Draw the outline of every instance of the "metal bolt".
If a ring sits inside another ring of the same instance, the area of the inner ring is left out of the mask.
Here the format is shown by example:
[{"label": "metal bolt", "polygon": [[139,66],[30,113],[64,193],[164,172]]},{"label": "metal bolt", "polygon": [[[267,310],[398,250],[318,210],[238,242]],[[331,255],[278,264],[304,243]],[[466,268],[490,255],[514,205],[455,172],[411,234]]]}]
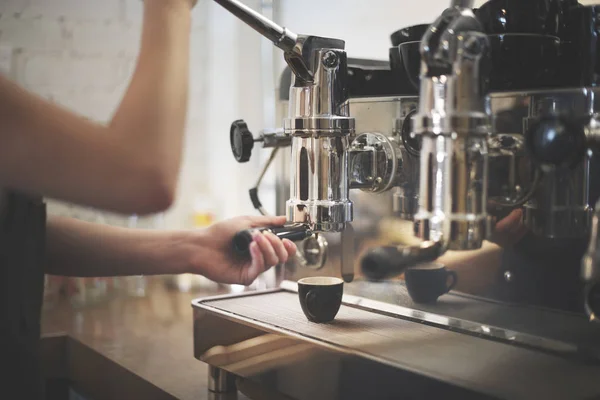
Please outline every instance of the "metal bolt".
[{"label": "metal bolt", "polygon": [[339,59],[336,53],[332,51],[327,51],[322,57],[322,61],[324,66],[328,68],[334,68],[338,65]]},{"label": "metal bolt", "polygon": [[504,274],[504,278],[506,281],[507,282],[511,282],[513,278],[512,273],[509,271],[505,271]]}]

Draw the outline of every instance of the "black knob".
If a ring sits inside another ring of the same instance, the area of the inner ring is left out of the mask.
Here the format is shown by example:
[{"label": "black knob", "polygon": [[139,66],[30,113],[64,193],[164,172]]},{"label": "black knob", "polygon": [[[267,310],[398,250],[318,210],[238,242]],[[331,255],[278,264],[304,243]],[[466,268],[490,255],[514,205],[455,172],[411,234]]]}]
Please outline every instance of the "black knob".
[{"label": "black knob", "polygon": [[246,123],[242,120],[237,120],[232,123],[230,130],[230,143],[233,154],[236,160],[241,163],[247,162],[250,158],[254,143],[254,139],[252,134],[249,130]]},{"label": "black knob", "polygon": [[562,117],[545,117],[532,124],[527,132],[526,145],[531,157],[538,165],[561,166],[573,166],[579,163],[584,153],[585,147],[585,132],[582,124],[572,120]]}]

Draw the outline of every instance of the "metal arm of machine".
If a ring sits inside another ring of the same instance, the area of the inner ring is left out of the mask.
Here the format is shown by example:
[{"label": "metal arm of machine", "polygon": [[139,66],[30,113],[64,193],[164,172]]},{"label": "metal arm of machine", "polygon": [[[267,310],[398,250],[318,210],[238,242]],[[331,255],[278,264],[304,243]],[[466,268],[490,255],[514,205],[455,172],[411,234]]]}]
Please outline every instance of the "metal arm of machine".
[{"label": "metal arm of machine", "polygon": [[[393,271],[383,276],[400,274],[406,266],[430,261],[438,257],[447,250],[467,250],[479,248],[488,234],[487,195],[487,170],[488,160],[487,139],[491,131],[485,93],[484,77],[489,73],[489,42],[481,26],[470,8],[464,8],[472,2],[453,1],[451,7],[445,10],[424,35],[421,44],[421,79],[418,111],[413,120],[416,134],[422,137],[420,156],[420,183],[419,210],[415,218],[418,236],[428,244],[424,247],[435,251],[423,251],[423,246],[396,251],[394,255]],[[368,270],[370,258],[368,254],[362,261],[363,271]]]}]

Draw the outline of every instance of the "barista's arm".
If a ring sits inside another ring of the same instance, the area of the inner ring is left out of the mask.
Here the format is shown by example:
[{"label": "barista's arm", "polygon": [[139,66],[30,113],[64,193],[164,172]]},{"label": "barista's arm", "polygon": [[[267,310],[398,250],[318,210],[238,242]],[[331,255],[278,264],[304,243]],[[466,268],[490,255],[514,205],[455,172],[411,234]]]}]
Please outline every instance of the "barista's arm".
[{"label": "barista's arm", "polygon": [[[138,62],[131,83],[110,123],[105,125],[92,123],[21,88],[0,75],[0,186],[118,212],[145,214],[165,209],[172,203],[178,177],[187,105],[188,63],[191,10],[196,0],[145,0],[142,38]],[[90,74],[89,80],[97,79]]]},{"label": "barista's arm", "polygon": [[75,276],[110,276],[133,275],[151,275],[165,273],[177,274],[187,272],[188,267],[186,257],[187,249],[180,232],[170,232],[147,230],[137,230],[90,223],[66,217],[48,216],[46,234],[46,273],[54,275]]},{"label": "barista's arm", "polygon": [[95,224],[64,217],[50,216],[47,221],[46,260],[46,272],[53,275],[76,276],[110,276],[194,273],[203,275],[215,281],[225,283],[250,284],[261,273],[269,267],[287,261],[288,257],[295,253],[296,247],[291,241],[278,239],[275,235],[267,233],[257,233],[250,247],[251,257],[241,259],[233,256],[231,242],[234,234],[241,230],[259,226],[280,225],[285,222],[285,217],[240,217],[221,222],[204,229],[176,231],[158,231],[124,228]]},{"label": "barista's arm", "polygon": [[494,225],[494,230],[490,241],[485,241],[481,249],[471,251],[447,252],[437,261],[460,273],[456,289],[474,294],[485,294],[489,288],[497,282],[502,260],[502,249],[513,245],[520,241],[526,233],[527,229],[522,222],[523,214],[522,209],[516,209]]}]

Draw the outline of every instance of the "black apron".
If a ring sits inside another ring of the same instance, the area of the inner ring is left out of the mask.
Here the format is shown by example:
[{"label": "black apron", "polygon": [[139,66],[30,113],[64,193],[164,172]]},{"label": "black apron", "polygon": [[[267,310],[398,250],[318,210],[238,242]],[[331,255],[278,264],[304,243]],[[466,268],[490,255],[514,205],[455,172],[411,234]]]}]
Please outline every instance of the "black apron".
[{"label": "black apron", "polygon": [[550,239],[538,238],[531,234],[527,234],[515,247],[504,249],[502,260],[502,265],[497,281],[496,294],[501,300],[579,313],[583,313],[583,291],[584,285],[580,277],[581,260],[587,247],[587,239],[565,239],[554,242]]},{"label": "black apron", "polygon": [[35,198],[12,192],[4,193],[0,192],[0,269],[0,372],[0,398],[13,399],[44,399],[44,385],[39,358],[41,311],[43,299],[46,208],[42,198]]}]

